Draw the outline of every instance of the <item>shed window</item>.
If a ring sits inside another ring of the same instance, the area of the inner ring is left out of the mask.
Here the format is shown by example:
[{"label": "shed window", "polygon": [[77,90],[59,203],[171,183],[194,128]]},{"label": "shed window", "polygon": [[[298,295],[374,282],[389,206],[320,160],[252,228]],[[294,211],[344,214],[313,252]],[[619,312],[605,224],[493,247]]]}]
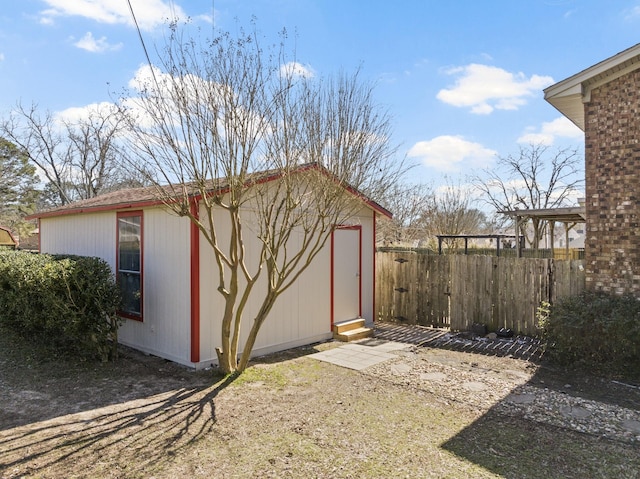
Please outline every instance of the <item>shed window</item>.
[{"label": "shed window", "polygon": [[117,218],[117,279],[123,298],[120,314],[124,317],[138,320],[142,320],[142,311],[143,297],[142,293],[143,251],[142,246],[143,224],[142,211],[118,213]]}]

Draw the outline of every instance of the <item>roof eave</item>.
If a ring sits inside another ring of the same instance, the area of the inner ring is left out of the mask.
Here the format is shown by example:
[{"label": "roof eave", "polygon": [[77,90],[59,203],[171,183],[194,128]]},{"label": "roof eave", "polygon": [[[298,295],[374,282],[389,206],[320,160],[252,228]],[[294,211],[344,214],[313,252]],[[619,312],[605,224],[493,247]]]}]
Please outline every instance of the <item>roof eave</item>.
[{"label": "roof eave", "polygon": [[[138,200],[94,205],[80,205],[63,209],[57,209],[36,213],[27,217],[27,219],[38,219],[80,214],[138,209],[144,208],[166,206],[167,202],[160,199],[153,199],[146,198]],[[391,212],[356,189],[348,185],[343,185],[345,189],[360,200],[376,214],[390,219],[394,216]],[[312,169],[320,171],[328,175],[332,175],[327,169],[316,164],[310,164],[304,165],[297,170],[298,173]],[[263,178],[260,182],[269,182],[280,177],[283,173],[274,173]],[[224,192],[228,189],[225,188],[217,192]],[[201,196],[197,194],[193,197],[198,198]]]},{"label": "roof eave", "polygon": [[30,215],[25,218],[26,220],[49,218],[88,213],[108,212],[155,207],[166,205],[162,200],[148,200],[146,201],[120,203],[92,206],[81,206],[77,208],[72,208],[61,210],[46,211]]},{"label": "roof eave", "polygon": [[623,74],[629,70],[635,69],[640,61],[640,43],[639,43],[576,74],[544,89],[544,98],[553,106],[582,130],[585,130],[584,109],[583,103],[588,97],[593,84],[603,84]]},{"label": "roof eave", "polygon": [[562,91],[552,94],[547,92],[550,90],[544,90],[545,94],[545,99],[563,115],[575,124],[579,128],[583,131],[585,130],[585,125],[583,99],[582,85],[577,83]]}]

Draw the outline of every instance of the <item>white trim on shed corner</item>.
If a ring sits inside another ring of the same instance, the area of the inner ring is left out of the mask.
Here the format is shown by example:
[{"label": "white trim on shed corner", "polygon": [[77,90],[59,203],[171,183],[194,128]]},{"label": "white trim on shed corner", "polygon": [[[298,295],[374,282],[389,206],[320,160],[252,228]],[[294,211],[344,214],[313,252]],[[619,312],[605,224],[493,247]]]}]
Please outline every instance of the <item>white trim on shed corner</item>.
[{"label": "white trim on shed corner", "polygon": [[589,102],[592,89],[637,69],[640,68],[640,43],[631,47],[584,70],[566,79],[544,89],[544,98],[548,102],[583,131],[585,130],[584,103]]}]

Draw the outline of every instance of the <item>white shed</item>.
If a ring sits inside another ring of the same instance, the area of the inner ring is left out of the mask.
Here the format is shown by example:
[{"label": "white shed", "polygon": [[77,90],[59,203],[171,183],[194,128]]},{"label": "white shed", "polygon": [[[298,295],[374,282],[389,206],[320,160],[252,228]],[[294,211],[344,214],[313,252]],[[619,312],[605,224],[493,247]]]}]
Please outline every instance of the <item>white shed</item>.
[{"label": "white shed", "polygon": [[[217,363],[215,348],[220,345],[222,298],[217,289],[216,265],[211,248],[188,218],[175,216],[155,196],[155,188],[135,188],[113,192],[34,215],[40,222],[40,252],[97,256],[107,261],[121,284],[132,284],[135,294],[125,295],[125,321],[118,332],[121,344],[195,368],[202,368]],[[322,251],[294,285],[281,295],[259,333],[254,350],[256,356],[332,338],[333,323],[360,317],[370,324],[374,321],[375,253],[376,219],[381,216],[392,216],[385,209],[360,195],[355,195],[362,200],[362,210],[346,224],[339,225]],[[256,306],[249,303],[247,317]],[[249,254],[252,245],[249,241],[247,248]],[[260,240],[252,238],[255,246]]]}]

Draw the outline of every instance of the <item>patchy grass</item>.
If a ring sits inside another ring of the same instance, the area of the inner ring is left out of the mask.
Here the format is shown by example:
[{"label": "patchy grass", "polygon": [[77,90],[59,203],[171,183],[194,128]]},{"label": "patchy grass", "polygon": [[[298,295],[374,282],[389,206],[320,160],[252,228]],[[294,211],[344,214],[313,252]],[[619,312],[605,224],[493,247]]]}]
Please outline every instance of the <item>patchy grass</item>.
[{"label": "patchy grass", "polygon": [[386,381],[304,357],[315,349],[305,348],[266,358],[237,378],[224,378],[212,371],[195,373],[158,359],[127,351],[115,364],[74,364],[68,357],[57,361],[38,357],[36,349],[0,333],[0,477],[67,478],[173,478],[177,477],[256,478],[377,478],[381,477],[436,478],[638,478],[640,462],[637,445],[620,443],[496,414],[454,404],[405,384]]},{"label": "patchy grass", "polygon": [[249,387],[258,387],[263,386],[266,382],[271,388],[282,389],[287,383],[287,379],[282,372],[277,368],[267,366],[258,364],[251,367],[241,374],[234,377],[230,377],[230,382],[236,387],[246,386]]}]

